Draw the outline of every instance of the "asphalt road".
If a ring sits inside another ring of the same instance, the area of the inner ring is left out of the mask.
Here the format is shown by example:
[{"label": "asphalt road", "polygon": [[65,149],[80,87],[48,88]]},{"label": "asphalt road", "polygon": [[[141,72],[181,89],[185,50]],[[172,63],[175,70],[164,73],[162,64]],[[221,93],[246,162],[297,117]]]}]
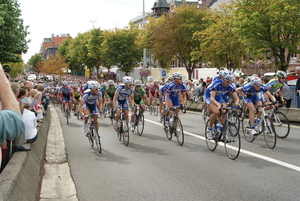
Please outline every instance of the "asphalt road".
[{"label": "asphalt road", "polygon": [[66,125],[66,121],[61,112],[57,109],[62,128],[72,176],[74,180],[79,200],[165,200],[265,200],[300,200],[300,144],[299,127],[293,126],[287,139],[278,139],[277,144],[274,150],[268,149],[261,135],[252,143],[247,142],[241,133],[242,147],[239,157],[233,161],[227,157],[224,147],[219,145],[214,152],[208,151],[204,138],[204,123],[200,113],[188,112],[180,116],[185,132],[185,141],[182,147],[178,145],[176,139],[168,140],[156,116],[150,116],[148,112],[145,113],[145,129],[143,135],[139,136],[135,133],[130,135],[130,141],[128,147],[117,139],[117,135],[110,124],[109,119],[99,120],[103,151],[100,155],[95,148],[90,147],[87,139],[83,133],[83,122],[72,117],[70,125]]}]

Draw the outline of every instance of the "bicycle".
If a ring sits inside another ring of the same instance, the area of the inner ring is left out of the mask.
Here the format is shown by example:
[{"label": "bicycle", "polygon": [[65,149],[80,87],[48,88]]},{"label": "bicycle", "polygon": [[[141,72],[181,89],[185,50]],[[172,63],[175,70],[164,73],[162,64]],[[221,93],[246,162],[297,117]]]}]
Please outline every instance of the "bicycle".
[{"label": "bicycle", "polygon": [[187,110],[187,108],[185,107],[182,106],[184,105],[180,104],[180,109],[183,114],[185,114]]},{"label": "bicycle", "polygon": [[115,109],[114,111],[112,102],[108,103],[110,104],[110,113],[109,117],[111,124],[114,124],[115,118]]},{"label": "bicycle", "polygon": [[274,107],[274,105],[270,113],[270,117],[272,121],[275,128],[277,138],[285,139],[289,134],[290,130],[290,123],[286,115],[283,113],[277,110],[277,107]]},{"label": "bicycle", "polygon": [[120,142],[123,138],[123,141],[126,147],[127,145],[128,147],[129,141],[129,131],[128,122],[126,120],[123,108],[120,108],[121,111],[121,115],[118,123],[117,134],[117,135]]},{"label": "bicycle", "polygon": [[134,127],[133,131],[134,133],[135,127],[137,127],[137,133],[140,137],[142,135],[144,128],[144,115],[140,106],[141,105],[135,105],[135,114],[131,114],[134,115],[135,115]]},{"label": "bicycle", "polygon": [[65,104],[65,116],[67,121],[67,125],[69,125],[69,120],[71,117],[69,107],[69,105],[67,101]]},{"label": "bicycle", "polygon": [[175,110],[179,107],[172,107],[174,108],[170,108],[169,114],[165,115],[163,119],[163,124],[166,135],[169,140],[173,139],[172,138],[173,133],[174,135],[177,139],[179,145],[182,146],[184,143],[184,134],[182,124],[178,116],[175,115]]},{"label": "bicycle", "polygon": [[258,108],[262,108],[262,114],[259,120],[259,122],[255,127],[256,131],[259,132],[255,135],[253,135],[249,132],[251,132],[251,127],[249,119],[250,118],[245,115],[242,120],[242,126],[243,134],[247,142],[253,142],[257,136],[261,134],[262,132],[264,135],[264,139],[266,143],[266,144],[270,149],[274,149],[276,145],[276,133],[274,125],[271,120],[268,113],[263,109],[267,106],[269,106],[277,104],[277,102],[272,102],[274,103],[260,105],[256,107],[256,111],[258,111]]},{"label": "bicycle", "polygon": [[94,148],[94,140],[95,142],[95,143],[97,147],[98,152],[101,153],[102,153],[102,149],[101,142],[99,134],[98,135],[95,129],[95,124],[93,116],[98,115],[98,113],[94,113],[92,114],[86,115],[83,117],[89,117],[88,122],[88,135],[87,135],[89,142],[92,148],[93,146]]},{"label": "bicycle", "polygon": [[[210,122],[210,119],[206,122],[205,133],[206,142],[207,146],[210,151],[214,151],[218,145],[220,141],[223,141],[225,149],[225,151],[227,155],[230,159],[234,160],[239,156],[241,144],[240,135],[236,125],[236,121],[232,121],[231,115],[236,111],[230,111],[234,108],[229,104],[227,104],[227,108],[219,108],[220,112],[213,125],[213,137],[212,139],[208,138],[207,134],[207,130],[209,126]],[[226,115],[226,120],[224,124],[219,121],[218,119],[219,119],[221,115]]]},{"label": "bicycle", "polygon": [[158,114],[158,109],[157,98],[155,97],[152,98],[155,100],[152,101],[149,109],[150,115],[154,115],[157,116]]}]

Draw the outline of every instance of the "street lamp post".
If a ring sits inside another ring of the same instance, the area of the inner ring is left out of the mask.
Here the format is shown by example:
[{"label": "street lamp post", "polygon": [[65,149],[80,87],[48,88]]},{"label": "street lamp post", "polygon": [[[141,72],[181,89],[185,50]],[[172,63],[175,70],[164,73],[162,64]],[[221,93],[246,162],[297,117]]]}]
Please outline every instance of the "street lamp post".
[{"label": "street lamp post", "polygon": [[[143,51],[143,69],[147,68],[146,67],[146,48],[144,48]],[[145,26],[145,0],[143,0],[143,26]]]},{"label": "street lamp post", "polygon": [[89,22],[93,23],[92,24],[92,28],[94,28],[94,22],[98,22],[96,21],[90,20]]}]

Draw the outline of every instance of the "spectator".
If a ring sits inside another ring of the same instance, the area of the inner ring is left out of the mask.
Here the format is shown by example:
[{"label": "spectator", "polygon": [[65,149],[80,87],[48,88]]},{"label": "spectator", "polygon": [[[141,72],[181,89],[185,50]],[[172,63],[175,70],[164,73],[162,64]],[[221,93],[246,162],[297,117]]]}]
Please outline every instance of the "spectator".
[{"label": "spectator", "polygon": [[31,111],[28,109],[30,109],[30,105],[27,103],[23,103],[22,106],[24,108],[22,116],[25,124],[25,135],[27,143],[31,143],[35,142],[38,136],[37,129],[37,122],[35,114]]},{"label": "spectator", "polygon": [[2,109],[0,112],[0,129],[1,127],[0,136],[0,144],[2,148],[6,148],[6,139],[12,139],[22,134],[25,130],[25,126],[22,117],[20,113],[20,109],[18,101],[16,99],[14,94],[11,89],[10,84],[5,74],[1,65],[0,63],[0,98],[2,105]]},{"label": "spectator", "polygon": [[262,84],[266,85],[268,82],[269,81],[266,76],[262,76],[261,78],[262,82]]},{"label": "spectator", "polygon": [[[23,133],[14,138],[13,145],[13,151],[29,151],[30,149],[22,146],[25,141],[25,133]],[[19,97],[20,91],[20,85],[18,83],[14,82],[10,82],[11,88],[12,91],[15,97],[13,98],[18,102],[19,108],[20,111],[20,102],[19,102],[23,96],[24,98],[25,96],[25,94],[21,97]],[[23,93],[23,91],[21,92]],[[25,89],[24,91],[25,92]],[[24,125],[24,122],[23,123]]]},{"label": "spectator", "polygon": [[287,84],[285,83],[284,82],[283,91],[283,97],[285,101],[285,104],[286,108],[290,108],[291,103],[293,96],[291,90]]},{"label": "spectator", "polygon": [[296,69],[296,73],[298,76],[298,78],[296,83],[296,87],[295,91],[296,89],[297,103],[297,108],[300,108],[300,67],[299,65]]}]

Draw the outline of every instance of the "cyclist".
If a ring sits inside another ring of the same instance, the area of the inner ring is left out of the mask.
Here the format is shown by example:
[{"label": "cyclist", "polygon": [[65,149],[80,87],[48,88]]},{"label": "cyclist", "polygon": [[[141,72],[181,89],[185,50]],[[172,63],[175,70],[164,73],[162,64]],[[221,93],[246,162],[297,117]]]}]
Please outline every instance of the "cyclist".
[{"label": "cyclist", "polygon": [[65,116],[65,105],[67,101],[69,106],[70,110],[72,107],[72,102],[73,94],[72,89],[68,86],[68,82],[67,81],[63,81],[62,83],[63,87],[61,88],[59,93],[61,98],[63,108],[63,112]]},{"label": "cyclist", "polygon": [[156,98],[159,96],[157,94],[159,90],[159,85],[157,84],[159,84],[158,80],[154,80],[152,84],[150,84],[149,89],[149,96],[150,104],[153,104],[154,101],[154,104],[157,104]]},{"label": "cyclist", "polygon": [[178,111],[180,110],[179,105],[180,107],[180,101],[182,101],[182,105],[186,108],[187,107],[186,104],[187,100],[186,95],[186,87],[183,81],[182,80],[182,75],[180,72],[176,72],[172,74],[173,80],[166,85],[165,92],[165,111],[168,113],[169,108],[176,107],[178,107],[175,112],[176,116],[178,116]]},{"label": "cyclist", "polygon": [[74,100],[74,104],[72,105],[74,105],[73,109],[75,113],[77,110],[76,106],[77,108],[77,103],[79,103],[81,95],[81,93],[78,87],[76,86],[74,86],[73,89]]},{"label": "cyclist", "polygon": [[276,77],[278,78],[271,79],[266,85],[266,86],[272,95],[275,95],[275,92],[279,90],[279,93],[282,104],[285,104],[285,101],[283,97],[283,88],[285,80],[287,76],[286,72],[282,71],[278,71],[276,74]]},{"label": "cyclist", "polygon": [[[148,106],[149,104],[149,100],[145,91],[143,87],[142,86],[142,82],[140,80],[136,80],[134,83],[134,103],[141,106],[141,112],[144,112],[145,110],[145,102]],[[131,130],[133,133],[134,129],[134,127],[135,115],[136,117],[135,112],[136,112],[135,109],[133,109],[131,117]]]},{"label": "cyclist", "polygon": [[118,122],[119,119],[121,114],[120,108],[123,107],[126,120],[127,124],[129,120],[128,115],[128,109],[129,107],[128,102],[128,98],[129,98],[132,109],[134,105],[133,88],[132,90],[133,82],[133,78],[128,76],[124,76],[126,77],[123,77],[123,83],[125,84],[120,84],[117,88],[114,95],[113,104],[115,110],[116,108],[116,114],[115,118],[114,129],[117,130]]},{"label": "cyclist", "polygon": [[107,109],[109,113],[110,111],[110,103],[113,99],[115,92],[117,88],[113,80],[109,80],[108,82],[108,86],[105,88],[104,97],[105,101],[107,105]]},{"label": "cyclist", "polygon": [[[222,75],[223,79],[217,79],[210,84],[206,90],[205,95],[205,101],[208,107],[208,113],[210,113],[210,121],[209,126],[207,129],[207,135],[208,139],[212,139],[213,137],[212,133],[213,128],[212,127],[219,113],[219,109],[226,106],[225,103],[226,102],[224,99],[229,92],[232,96],[235,104],[239,104],[239,99],[236,90],[235,84],[233,83],[235,78],[234,74],[230,71],[224,71]],[[222,117],[222,123],[224,124],[226,120],[224,114]]]},{"label": "cyclist", "polygon": [[[246,84],[236,89],[237,93],[241,95],[245,103],[249,109],[249,116],[251,128],[251,134],[254,135],[258,133],[255,129],[255,125],[254,121],[255,115],[255,106],[263,105],[262,104],[262,102],[265,102],[263,96],[261,101],[261,93],[265,94],[268,98],[272,100],[273,102],[276,101],[275,97],[269,92],[267,87],[263,85],[261,79],[258,77],[251,77],[249,83]],[[260,118],[262,112],[260,108],[257,114],[257,118]]]},{"label": "cyclist", "polygon": [[87,83],[88,89],[83,93],[78,110],[80,115],[84,114],[84,133],[87,137],[89,135],[88,130],[88,116],[85,115],[94,114],[93,117],[95,125],[95,129],[98,135],[99,124],[98,121],[98,116],[99,110],[102,110],[102,95],[99,89],[100,88],[100,84],[96,81],[88,81]]}]

